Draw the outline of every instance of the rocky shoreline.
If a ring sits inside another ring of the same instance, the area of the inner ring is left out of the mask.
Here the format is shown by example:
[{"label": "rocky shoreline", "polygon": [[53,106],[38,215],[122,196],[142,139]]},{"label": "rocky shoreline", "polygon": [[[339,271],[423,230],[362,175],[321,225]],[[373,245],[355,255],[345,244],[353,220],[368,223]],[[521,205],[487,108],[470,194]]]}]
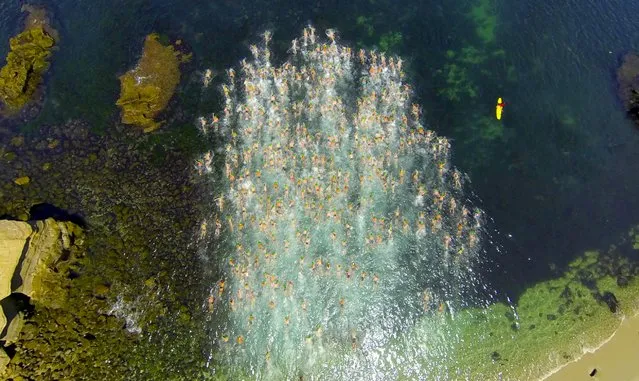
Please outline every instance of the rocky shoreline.
[{"label": "rocky shoreline", "polygon": [[[1,357],[10,358],[3,349],[17,343],[27,315],[33,313],[32,305],[36,303],[50,308],[60,308],[65,305],[68,293],[64,279],[71,278],[84,254],[82,229],[70,222],[50,220],[24,222],[8,220],[0,220],[0,250],[4,253],[0,258],[0,341],[3,345]],[[0,375],[6,366],[0,360]]]},{"label": "rocky shoreline", "polygon": [[[206,196],[204,187],[195,182],[190,158],[196,146],[182,144],[171,132],[149,135],[118,124],[106,135],[93,134],[86,123],[72,120],[62,125],[42,126],[37,135],[0,130],[0,183],[0,215],[28,227],[33,218],[42,218],[42,210],[54,208],[58,215],[83,226],[86,255],[67,281],[68,297],[53,305],[32,300],[36,309],[25,314],[24,325],[17,339],[6,352],[11,359],[5,377],[68,379],[100,374],[109,379],[126,379],[133,370],[146,379],[160,379],[163,374],[200,374],[203,364],[199,364],[208,345],[201,321],[206,316],[200,305],[204,297],[204,277],[195,247],[190,243],[200,221],[199,199]],[[162,349],[166,345],[180,349],[178,356]],[[94,361],[111,365],[94,370]],[[66,360],[53,362],[60,355]],[[190,336],[185,332],[198,332]]]},{"label": "rocky shoreline", "polygon": [[[22,112],[27,104],[42,98],[42,83],[43,77],[50,64],[50,58],[59,40],[57,31],[51,27],[46,11],[42,8],[25,5],[21,9],[27,13],[24,30],[10,39],[10,50],[6,57],[6,63],[0,70],[0,112],[3,117],[9,117],[24,116]],[[32,114],[31,110],[27,110],[27,114]]]}]

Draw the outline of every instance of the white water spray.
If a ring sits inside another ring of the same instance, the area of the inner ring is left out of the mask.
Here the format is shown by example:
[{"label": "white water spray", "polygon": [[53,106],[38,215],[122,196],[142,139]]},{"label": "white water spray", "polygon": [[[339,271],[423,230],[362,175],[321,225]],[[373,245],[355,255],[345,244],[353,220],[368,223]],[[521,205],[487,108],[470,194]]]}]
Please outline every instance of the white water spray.
[{"label": "white water spray", "polygon": [[[227,140],[222,177],[223,189],[215,196],[214,233],[203,224],[202,239],[215,244],[214,260],[223,262],[223,277],[212,287],[207,306],[214,322],[217,360],[233,372],[260,379],[337,379],[380,378],[401,374],[422,374],[419,362],[411,357],[445,357],[437,322],[450,317],[466,291],[477,282],[470,268],[479,254],[482,213],[465,205],[462,174],[450,166],[449,142],[421,125],[421,107],[410,103],[411,88],[403,82],[402,60],[374,52],[354,52],[336,42],[335,31],[327,30],[328,42],[320,40],[311,26],[291,45],[291,57],[280,67],[271,66],[268,31],[261,47],[252,46],[253,61],[243,61],[240,73],[228,70],[228,82],[223,87],[225,106],[221,115],[199,120],[204,133],[216,133]],[[199,173],[213,177],[211,152],[197,164]],[[405,344],[407,331],[426,330],[430,338]]]}]

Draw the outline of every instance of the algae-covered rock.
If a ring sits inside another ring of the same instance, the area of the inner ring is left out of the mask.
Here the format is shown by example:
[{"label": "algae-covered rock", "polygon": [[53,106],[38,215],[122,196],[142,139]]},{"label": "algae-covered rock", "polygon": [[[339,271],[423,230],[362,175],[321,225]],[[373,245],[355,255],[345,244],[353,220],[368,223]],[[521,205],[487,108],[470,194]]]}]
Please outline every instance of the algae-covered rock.
[{"label": "algae-covered rock", "polygon": [[[47,268],[47,274],[57,277],[59,284],[69,293],[62,308],[50,308],[45,300],[30,300],[23,327],[17,340],[8,352],[12,359],[0,380],[121,380],[208,379],[197,375],[199,368],[207,374],[205,354],[211,344],[204,321],[211,317],[200,307],[208,288],[200,279],[200,263],[197,259],[197,247],[191,244],[191,231],[200,218],[195,198],[204,193],[189,182],[191,162],[184,148],[166,144],[168,138],[192,142],[197,131],[189,121],[188,128],[177,125],[165,134],[154,134],[147,139],[152,145],[135,144],[137,148],[132,150],[130,136],[124,131],[133,128],[120,123],[100,136],[90,133],[88,123],[70,120],[60,125],[43,124],[37,134],[25,134],[24,142],[19,148],[8,145],[12,134],[6,133],[5,149],[15,153],[14,161],[8,164],[0,147],[0,167],[5,164],[7,171],[0,170],[0,215],[23,216],[34,228],[36,216],[43,215],[86,221],[92,233],[71,239],[71,249]],[[32,206],[46,201],[71,212],[67,214],[44,209],[42,214]],[[162,145],[163,160],[155,165],[146,161],[155,146]],[[29,175],[32,181],[25,187],[14,185],[15,177]],[[118,311],[130,314],[119,319],[115,307],[121,298],[126,307]],[[190,320],[180,310],[181,304],[187,307]],[[126,326],[128,316],[136,318],[132,326]],[[136,326],[143,330],[140,334],[129,333]],[[41,169],[45,162],[50,163],[48,173]],[[59,141],[56,149],[49,149],[48,144]],[[146,286],[145,279],[154,279],[154,285]],[[78,192],[64,192],[75,188]]]},{"label": "algae-covered rock", "polygon": [[18,136],[16,136],[11,139],[10,144],[15,147],[21,147],[24,142],[24,136],[20,135]]},{"label": "algae-covered rock", "polygon": [[108,285],[104,284],[98,284],[93,290],[93,296],[99,299],[106,299],[107,295],[109,294],[110,288]]},{"label": "algae-covered rock", "polygon": [[116,104],[122,108],[122,123],[135,125],[143,128],[146,133],[159,128],[162,122],[155,121],[155,117],[166,107],[174,92],[180,80],[180,63],[189,60],[191,55],[185,55],[172,45],[162,45],[157,34],[152,34],[146,37],[142,54],[137,66],[120,77],[121,85],[121,92]]},{"label": "algae-covered rock", "polygon": [[55,308],[61,306],[66,298],[67,291],[60,283],[54,270],[55,264],[63,254],[63,251],[70,249],[70,231],[77,229],[74,225],[68,222],[58,222],[51,218],[44,221],[36,221],[36,232],[30,238],[28,247],[20,266],[20,275],[21,283],[13,292],[19,292],[42,304]]},{"label": "algae-covered rock", "polygon": [[30,182],[30,178],[27,176],[21,176],[23,177],[16,178],[14,181],[15,184],[20,185],[26,185]]},{"label": "algae-covered rock", "polygon": [[1,376],[6,368],[6,367],[10,361],[10,359],[6,352],[5,353],[4,349],[0,348],[0,374]]},{"label": "algae-covered rock", "polygon": [[6,65],[0,69],[0,98],[5,106],[5,111],[10,114],[18,111],[31,99],[42,79],[42,76],[49,66],[49,58],[55,42],[42,25],[32,25],[24,31],[10,39],[10,50],[6,58]]},{"label": "algae-covered rock", "polygon": [[[50,219],[32,223],[13,221],[0,220],[0,300],[3,300],[13,293],[20,293],[44,306],[55,308],[60,307],[66,299],[68,291],[64,283],[60,281],[60,269],[64,253],[70,249],[72,244],[72,238],[80,234],[80,229],[75,225],[69,222],[60,222]],[[12,317],[4,336],[0,338],[8,343],[18,338],[23,322],[22,313],[7,314],[0,308],[0,333],[4,330],[7,323],[6,315]]]}]

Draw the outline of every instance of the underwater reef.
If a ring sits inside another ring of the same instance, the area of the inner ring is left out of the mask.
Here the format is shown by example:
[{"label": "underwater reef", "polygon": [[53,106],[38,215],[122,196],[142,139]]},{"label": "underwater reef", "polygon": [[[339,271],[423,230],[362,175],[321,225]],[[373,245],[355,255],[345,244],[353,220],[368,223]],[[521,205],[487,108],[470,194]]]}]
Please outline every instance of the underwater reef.
[{"label": "underwater reef", "polygon": [[145,40],[142,55],[136,67],[120,76],[121,92],[116,104],[122,108],[122,123],[143,127],[144,132],[152,132],[161,126],[162,122],[154,119],[166,107],[180,81],[180,64],[190,59],[190,54],[185,54],[177,48],[182,43],[178,39],[173,46],[161,43],[159,34],[150,34]]},{"label": "underwater reef", "polygon": [[22,8],[32,13],[27,19],[25,30],[10,39],[10,50],[7,55],[5,65],[0,70],[0,99],[4,105],[3,114],[8,115],[13,115],[17,113],[32,99],[42,80],[43,75],[49,67],[49,61],[55,42],[52,31],[45,22],[46,18],[36,8]]}]

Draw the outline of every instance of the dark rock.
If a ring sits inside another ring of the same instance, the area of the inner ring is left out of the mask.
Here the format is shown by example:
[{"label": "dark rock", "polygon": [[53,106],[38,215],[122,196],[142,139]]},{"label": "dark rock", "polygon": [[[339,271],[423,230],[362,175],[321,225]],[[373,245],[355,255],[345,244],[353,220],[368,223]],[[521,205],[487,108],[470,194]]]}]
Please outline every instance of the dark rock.
[{"label": "dark rock", "polygon": [[589,374],[590,377],[594,377],[597,373],[597,369],[595,368],[593,368],[591,372]]},{"label": "dark rock", "polygon": [[633,53],[628,53],[623,57],[622,64],[617,71],[618,95],[629,117],[639,126],[639,56]]},{"label": "dark rock", "polygon": [[568,301],[566,302],[569,304],[572,302],[573,294],[571,289],[567,286],[566,286],[562,292],[561,291],[560,297]]},{"label": "dark rock", "polygon": [[611,312],[613,313],[617,312],[617,311],[619,307],[619,303],[616,297],[612,292],[606,291],[601,296],[601,300],[607,304]]},{"label": "dark rock", "polygon": [[501,356],[497,351],[493,351],[495,352],[492,352],[491,357],[492,361],[496,362],[497,361],[501,360]]}]

